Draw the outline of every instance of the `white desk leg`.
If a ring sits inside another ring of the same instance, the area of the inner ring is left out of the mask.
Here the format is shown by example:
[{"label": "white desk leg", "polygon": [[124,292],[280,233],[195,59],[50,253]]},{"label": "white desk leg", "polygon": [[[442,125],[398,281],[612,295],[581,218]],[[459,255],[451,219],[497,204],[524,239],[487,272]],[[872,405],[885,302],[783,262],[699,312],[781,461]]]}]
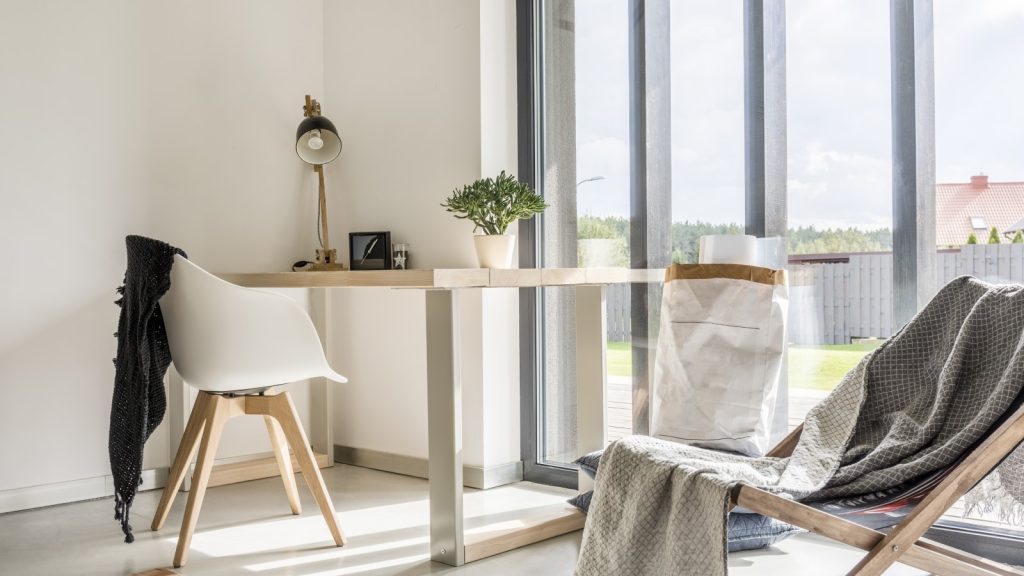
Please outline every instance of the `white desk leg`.
[{"label": "white desk leg", "polygon": [[[314,452],[327,455],[328,466],[334,465],[333,417],[333,399],[334,383],[324,378],[316,378],[310,380],[310,432],[309,441]],[[330,336],[330,295],[327,288],[315,288],[310,290],[310,315],[328,359],[331,359]]]},{"label": "white desk leg", "polygon": [[[169,462],[173,462],[178,450],[185,427],[190,416],[195,394],[194,390],[184,382],[172,363],[167,372],[168,388],[167,400],[168,406],[167,413],[169,437]],[[190,488],[191,473],[187,473],[180,489],[187,492]]]},{"label": "white desk leg", "polygon": [[430,551],[432,560],[454,566],[462,566],[465,561],[463,522],[462,428],[462,394],[459,367],[458,297],[454,290],[429,290],[425,292],[426,306],[426,326],[428,401],[428,457],[430,528]]},{"label": "white desk leg", "polygon": [[[606,433],[607,389],[606,340],[607,328],[605,298],[605,287],[601,285],[584,285],[575,287],[576,303],[576,361],[577,383],[577,432],[578,454],[582,455],[604,448]],[[578,491],[583,492],[593,488],[593,481],[580,470]]]}]

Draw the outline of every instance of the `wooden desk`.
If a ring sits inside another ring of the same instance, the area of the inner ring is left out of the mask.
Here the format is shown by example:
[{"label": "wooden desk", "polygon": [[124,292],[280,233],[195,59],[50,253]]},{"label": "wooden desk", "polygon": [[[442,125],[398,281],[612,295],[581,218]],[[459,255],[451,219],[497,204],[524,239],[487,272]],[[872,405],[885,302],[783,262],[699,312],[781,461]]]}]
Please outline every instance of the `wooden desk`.
[{"label": "wooden desk", "polygon": [[[554,269],[456,269],[375,271],[302,272],[219,274],[221,278],[241,286],[277,288],[376,288],[425,290],[428,391],[428,416],[430,531],[431,559],[455,566],[583,528],[584,516],[566,503],[516,522],[478,528],[467,534],[463,528],[462,393],[458,360],[459,341],[458,292],[465,288],[573,286],[576,294],[577,448],[581,455],[604,447],[606,427],[606,323],[605,286],[613,283],[662,282],[664,270],[634,270],[618,268]],[[332,385],[315,381],[312,387],[311,443],[316,452],[332,454]],[[314,320],[326,345],[327,299],[323,290],[314,290],[312,303]],[[591,489],[593,483],[581,472],[580,491]]]}]

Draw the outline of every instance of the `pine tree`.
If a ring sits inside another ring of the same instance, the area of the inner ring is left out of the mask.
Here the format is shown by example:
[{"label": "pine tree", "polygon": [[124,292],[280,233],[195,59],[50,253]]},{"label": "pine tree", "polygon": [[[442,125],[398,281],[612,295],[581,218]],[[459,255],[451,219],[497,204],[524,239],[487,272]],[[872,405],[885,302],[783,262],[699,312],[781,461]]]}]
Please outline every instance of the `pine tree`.
[{"label": "pine tree", "polygon": [[1017,231],[1012,240],[1011,243],[1016,244],[1024,244],[1024,233],[1021,232],[1023,231]]},{"label": "pine tree", "polygon": [[967,240],[966,244],[970,245],[974,245],[978,244],[978,240],[976,235],[972,232],[969,236]]},{"label": "pine tree", "polygon": [[1000,244],[1001,242],[999,234],[997,228],[993,226],[991,229],[990,234],[988,241],[988,244]]}]

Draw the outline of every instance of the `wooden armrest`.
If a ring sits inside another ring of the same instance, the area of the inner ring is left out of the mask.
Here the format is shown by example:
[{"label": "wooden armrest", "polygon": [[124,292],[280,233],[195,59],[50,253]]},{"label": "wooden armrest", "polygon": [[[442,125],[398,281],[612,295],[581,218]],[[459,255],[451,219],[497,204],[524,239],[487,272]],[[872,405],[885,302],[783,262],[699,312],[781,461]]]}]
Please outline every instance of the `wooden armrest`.
[{"label": "wooden armrest", "polygon": [[782,441],[766,454],[766,456],[777,457],[781,458],[790,456],[798,442],[802,432],[803,424],[801,424],[786,436]]}]

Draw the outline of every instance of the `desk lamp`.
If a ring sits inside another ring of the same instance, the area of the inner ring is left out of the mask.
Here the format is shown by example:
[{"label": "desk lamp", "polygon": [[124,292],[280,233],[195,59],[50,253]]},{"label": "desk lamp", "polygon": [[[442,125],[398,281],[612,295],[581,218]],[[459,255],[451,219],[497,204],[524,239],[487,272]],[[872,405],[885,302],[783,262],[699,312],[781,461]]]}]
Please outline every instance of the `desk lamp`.
[{"label": "desk lamp", "polygon": [[329,242],[328,221],[325,192],[324,165],[333,161],[339,156],[342,149],[342,143],[337,130],[333,123],[321,115],[321,107],[319,101],[305,95],[304,119],[298,127],[296,135],[296,154],[305,162],[311,165],[318,176],[319,184],[319,226],[318,233],[320,248],[316,250],[315,262],[311,266],[311,270],[344,270],[344,264],[338,261],[336,249],[331,248]]}]

